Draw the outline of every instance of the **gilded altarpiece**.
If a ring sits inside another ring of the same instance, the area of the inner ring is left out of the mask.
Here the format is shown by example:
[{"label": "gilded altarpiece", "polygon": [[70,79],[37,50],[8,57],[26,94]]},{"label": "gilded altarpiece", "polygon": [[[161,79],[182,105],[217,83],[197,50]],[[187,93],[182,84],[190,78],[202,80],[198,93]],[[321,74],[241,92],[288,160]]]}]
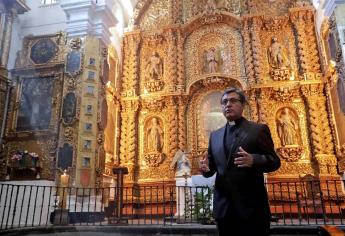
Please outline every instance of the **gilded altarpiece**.
[{"label": "gilded altarpiece", "polygon": [[[337,178],[337,162],[335,155],[327,100],[324,90],[324,83],[315,31],[314,8],[306,1],[293,1],[281,0],[268,2],[263,0],[253,1],[239,1],[235,0],[219,1],[165,1],[153,0],[151,1],[139,1],[134,11],[134,16],[128,27],[133,30],[125,35],[123,47],[123,55],[121,104],[120,156],[119,165],[127,166],[130,172],[126,179],[127,183],[137,183],[158,182],[169,180],[173,181],[174,173],[168,168],[176,151],[181,148],[186,151],[192,163],[192,173],[197,174],[198,160],[207,146],[209,133],[224,123],[220,109],[219,96],[224,89],[230,86],[235,86],[244,89],[248,98],[248,105],[244,113],[248,119],[267,124],[270,128],[277,152],[281,156],[282,166],[278,171],[269,175],[272,180],[282,178],[297,179],[301,176],[309,174],[323,178]],[[153,152],[149,143],[152,123],[155,123],[159,144]]]},{"label": "gilded altarpiece", "polygon": [[[38,36],[29,36],[23,39],[23,48],[17,55],[15,67],[13,75],[15,85],[11,95],[11,100],[6,130],[6,139],[7,173],[2,173],[7,179],[34,178],[54,179],[55,167],[55,157],[58,138],[58,127],[60,111],[62,104],[61,95],[61,91],[63,80],[63,59],[65,40],[65,36],[62,32],[57,34]],[[30,158],[23,161],[28,154]]]}]

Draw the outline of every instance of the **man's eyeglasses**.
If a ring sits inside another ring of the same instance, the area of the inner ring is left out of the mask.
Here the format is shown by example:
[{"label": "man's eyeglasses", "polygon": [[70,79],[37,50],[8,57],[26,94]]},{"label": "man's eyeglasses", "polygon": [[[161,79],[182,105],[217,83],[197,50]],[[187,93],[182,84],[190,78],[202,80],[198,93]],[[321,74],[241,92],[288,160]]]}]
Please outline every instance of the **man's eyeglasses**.
[{"label": "man's eyeglasses", "polygon": [[241,100],[236,98],[231,98],[229,99],[223,99],[221,102],[222,105],[227,105],[229,101],[230,104],[234,104],[238,102],[241,102]]}]

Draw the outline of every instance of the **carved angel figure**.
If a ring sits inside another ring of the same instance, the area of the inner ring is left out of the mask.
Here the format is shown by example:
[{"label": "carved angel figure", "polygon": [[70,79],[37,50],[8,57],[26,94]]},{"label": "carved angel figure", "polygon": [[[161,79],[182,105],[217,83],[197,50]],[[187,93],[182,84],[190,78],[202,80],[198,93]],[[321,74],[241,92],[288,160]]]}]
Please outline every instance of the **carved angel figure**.
[{"label": "carved angel figure", "polygon": [[190,177],[191,175],[191,164],[189,160],[183,150],[179,149],[176,153],[170,166],[171,169],[174,169],[176,165],[176,169],[175,176],[178,177],[183,177],[187,176]]},{"label": "carved angel figure", "polygon": [[158,80],[162,74],[163,72],[163,64],[162,60],[159,56],[158,53],[154,52],[151,57],[149,57],[147,66],[146,67],[147,70],[149,75],[150,79]]},{"label": "carved angel figure", "polygon": [[281,141],[282,146],[291,145],[297,145],[298,143],[297,138],[297,134],[298,126],[289,112],[289,110],[286,106],[281,114],[279,119],[278,120],[278,134]]},{"label": "carved angel figure", "polygon": [[147,129],[147,151],[150,153],[159,153],[162,151],[163,143],[163,131],[158,122],[157,118],[152,118],[150,126]]},{"label": "carved angel figure", "polygon": [[287,66],[289,63],[285,52],[285,48],[279,43],[277,38],[273,36],[270,47],[268,49],[268,61],[271,67],[275,69],[279,69]]}]

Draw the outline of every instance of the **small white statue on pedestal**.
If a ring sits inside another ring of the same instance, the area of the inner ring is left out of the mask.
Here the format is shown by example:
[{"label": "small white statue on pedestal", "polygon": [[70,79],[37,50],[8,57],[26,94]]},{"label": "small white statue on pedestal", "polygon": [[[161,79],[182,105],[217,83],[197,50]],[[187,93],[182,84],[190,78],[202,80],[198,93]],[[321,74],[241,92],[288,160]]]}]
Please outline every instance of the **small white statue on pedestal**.
[{"label": "small white statue on pedestal", "polygon": [[178,216],[184,216],[186,211],[185,207],[186,205],[186,199],[192,200],[192,192],[191,185],[192,187],[191,172],[191,164],[189,160],[183,150],[179,149],[176,153],[170,166],[171,169],[175,169],[175,165],[176,167],[175,179],[176,181],[176,197],[177,195],[176,202],[177,206],[176,207],[177,211],[175,215]]},{"label": "small white statue on pedestal", "polygon": [[171,169],[174,169],[176,165],[176,171],[175,176],[176,178],[180,177],[185,178],[185,176],[191,177],[191,165],[189,160],[183,150],[179,149],[176,153],[170,166]]}]

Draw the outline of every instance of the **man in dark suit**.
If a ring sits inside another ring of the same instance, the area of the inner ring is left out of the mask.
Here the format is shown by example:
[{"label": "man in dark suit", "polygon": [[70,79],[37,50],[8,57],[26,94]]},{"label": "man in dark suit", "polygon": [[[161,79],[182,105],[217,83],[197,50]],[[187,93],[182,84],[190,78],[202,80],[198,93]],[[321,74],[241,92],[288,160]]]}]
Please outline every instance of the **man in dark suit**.
[{"label": "man in dark suit", "polygon": [[267,194],[264,184],[264,178],[263,173],[271,172],[277,170],[280,166],[280,160],[274,150],[274,146],[269,129],[267,125],[254,123],[247,120],[242,116],[243,110],[246,100],[243,91],[236,88],[231,88],[224,91],[221,99],[221,103],[224,115],[228,121],[225,126],[211,133],[210,137],[207,157],[200,161],[200,170],[204,177],[211,177],[216,172],[213,208],[218,230],[220,236],[226,235],[245,236],[260,236],[269,235],[270,225],[270,212]]}]

